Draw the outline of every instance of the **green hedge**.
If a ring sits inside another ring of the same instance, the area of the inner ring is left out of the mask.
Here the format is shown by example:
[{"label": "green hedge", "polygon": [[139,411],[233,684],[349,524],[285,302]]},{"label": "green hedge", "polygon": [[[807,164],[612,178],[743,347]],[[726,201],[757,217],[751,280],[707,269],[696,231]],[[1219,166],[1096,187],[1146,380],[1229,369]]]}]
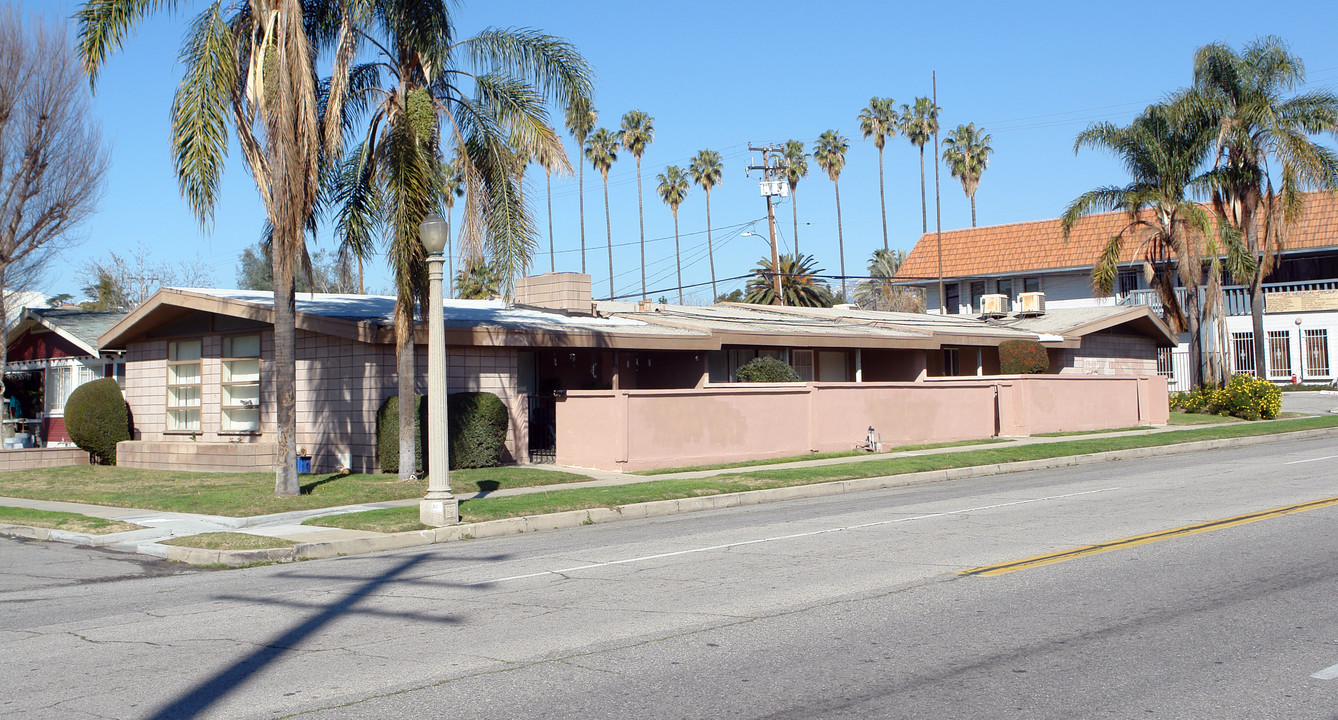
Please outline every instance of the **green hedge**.
[{"label": "green hedge", "polygon": [[750,361],[736,370],[736,377],[741,382],[795,382],[800,380],[793,367],[775,358],[767,356],[760,356]]},{"label": "green hedge", "polygon": [[[377,414],[377,451],[381,472],[399,474],[399,399],[397,394],[386,399]],[[427,408],[424,395],[415,395],[415,456],[417,460],[416,473],[421,474],[426,464],[425,449],[427,445],[425,433]]]},{"label": "green hedge", "polygon": [[[448,395],[448,420],[450,468],[455,469],[496,466],[501,464],[509,422],[509,414],[506,407],[495,394],[484,392],[463,392]],[[377,449],[379,462],[382,472],[399,473],[398,396],[392,396],[382,405],[377,416]],[[417,395],[415,399],[415,451],[418,462],[417,471],[421,474],[427,463],[426,452],[427,444],[426,431],[429,421],[424,395]]]},{"label": "green hedge", "polygon": [[1005,375],[1028,374],[1045,374],[1049,368],[1049,359],[1047,350],[1039,342],[1031,340],[1010,340],[999,344],[1000,372]]},{"label": "green hedge", "polygon": [[496,395],[488,392],[464,392],[448,395],[449,441],[450,469],[465,468],[492,467],[501,464],[509,421],[509,415],[506,407]]},{"label": "green hedge", "polygon": [[80,385],[72,392],[67,401],[64,412],[66,431],[77,446],[91,454],[97,463],[116,465],[116,446],[118,442],[132,439],[129,408],[117,383],[113,378],[104,378]]}]

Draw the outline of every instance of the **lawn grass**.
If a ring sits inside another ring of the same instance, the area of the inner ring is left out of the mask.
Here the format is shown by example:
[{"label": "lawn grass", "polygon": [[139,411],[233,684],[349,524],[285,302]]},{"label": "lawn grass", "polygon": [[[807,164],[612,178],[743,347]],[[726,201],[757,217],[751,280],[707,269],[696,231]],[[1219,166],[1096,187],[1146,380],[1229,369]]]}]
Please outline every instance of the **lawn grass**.
[{"label": "lawn grass", "polygon": [[399,507],[313,518],[302,523],[308,525],[385,533],[404,532],[431,528],[419,522],[419,505],[407,507]]},{"label": "lawn grass", "polygon": [[222,532],[214,532],[181,537],[163,541],[158,544],[214,550],[246,550],[293,547],[298,543],[287,539],[242,533]]},{"label": "lawn grass", "polygon": [[[0,496],[87,503],[91,504],[239,517],[422,497],[427,489],[426,479],[400,481],[393,474],[317,474],[300,476],[301,494],[295,498],[277,498],[274,494],[274,476],[269,473],[204,473],[85,465],[9,471],[0,476]],[[502,467],[451,471],[452,491],[464,494],[477,494],[481,488],[506,488],[587,480],[587,476],[525,468]]]},{"label": "lawn grass", "polygon": [[[870,455],[868,451],[854,450],[848,451],[821,453],[813,453],[797,456],[726,463],[686,466],[638,471],[628,474],[642,476],[652,476],[670,474],[751,467],[823,459],[849,457],[862,457]],[[1011,442],[1012,438],[989,438],[983,439],[900,446],[891,448],[883,452],[902,452],[951,447]]]},{"label": "lawn grass", "polygon": [[[774,488],[860,478],[1068,456],[1125,449],[1167,445],[1197,441],[1272,434],[1303,430],[1338,427],[1338,417],[1312,417],[1293,420],[1238,424],[1205,428],[1194,428],[1166,433],[1113,437],[1101,437],[1051,443],[971,450],[964,452],[893,458],[801,468],[761,468],[709,478],[654,480],[627,485],[581,489],[558,489],[537,493],[500,497],[488,497],[461,501],[460,508],[464,523],[599,507],[615,507],[626,504]],[[374,511],[377,523],[417,521],[417,506]],[[366,529],[359,521],[364,512],[338,516],[339,528]],[[315,518],[307,524],[326,525],[337,518]]]},{"label": "lawn grass", "polygon": [[1112,433],[1145,430],[1151,430],[1152,426],[1130,426],[1121,428],[1078,431],[1071,431],[1044,433],[1035,433],[1030,437],[1063,437]]},{"label": "lawn grass", "polygon": [[4,506],[0,506],[0,525],[14,525],[62,530],[72,532],[92,534],[105,534],[143,529],[140,525],[102,518],[93,517],[76,513],[49,511]]}]

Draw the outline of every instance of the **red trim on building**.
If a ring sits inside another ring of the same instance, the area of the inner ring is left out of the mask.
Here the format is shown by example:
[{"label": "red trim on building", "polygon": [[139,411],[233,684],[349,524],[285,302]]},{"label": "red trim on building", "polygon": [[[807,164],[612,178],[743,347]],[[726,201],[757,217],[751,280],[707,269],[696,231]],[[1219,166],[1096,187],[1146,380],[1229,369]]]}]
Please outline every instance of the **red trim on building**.
[{"label": "red trim on building", "polygon": [[88,352],[54,332],[35,332],[30,330],[24,333],[11,344],[7,352],[7,362],[15,362],[72,357],[88,357]]}]

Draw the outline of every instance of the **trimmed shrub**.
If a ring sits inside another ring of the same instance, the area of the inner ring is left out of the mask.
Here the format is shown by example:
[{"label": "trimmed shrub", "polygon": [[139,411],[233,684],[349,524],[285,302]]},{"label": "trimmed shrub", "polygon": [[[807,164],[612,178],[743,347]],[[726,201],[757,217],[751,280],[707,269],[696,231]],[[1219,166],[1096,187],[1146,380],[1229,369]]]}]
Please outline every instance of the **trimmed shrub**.
[{"label": "trimmed shrub", "polygon": [[463,392],[448,395],[449,456],[451,469],[464,468],[491,467],[501,464],[509,420],[507,408],[495,394],[484,392]]},{"label": "trimmed shrub", "polygon": [[91,454],[97,463],[116,465],[116,446],[118,442],[132,439],[129,408],[117,383],[113,378],[104,378],[80,385],[69,395],[64,412],[66,429],[71,439],[77,446]]},{"label": "trimmed shrub", "polygon": [[799,382],[799,377],[793,368],[784,362],[770,356],[760,356],[750,361],[737,369],[736,376],[740,382]]},{"label": "trimmed shrub", "polygon": [[[399,469],[399,439],[398,394],[388,398],[378,411],[376,428],[378,463],[383,473],[397,473]],[[424,395],[415,395],[415,453],[418,467],[414,470],[421,475],[426,464],[425,451],[426,445],[426,407]]]},{"label": "trimmed shrub", "polygon": [[1049,368],[1049,357],[1046,348],[1037,341],[1029,340],[1010,340],[999,344],[1000,374],[1010,375],[1021,374],[1045,374]]}]

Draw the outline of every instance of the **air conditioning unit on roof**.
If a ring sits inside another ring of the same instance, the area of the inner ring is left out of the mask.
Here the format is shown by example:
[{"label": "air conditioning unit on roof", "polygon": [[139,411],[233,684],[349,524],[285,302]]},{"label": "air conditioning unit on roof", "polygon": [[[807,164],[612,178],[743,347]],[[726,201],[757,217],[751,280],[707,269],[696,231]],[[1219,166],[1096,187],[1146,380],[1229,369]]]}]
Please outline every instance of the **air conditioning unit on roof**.
[{"label": "air conditioning unit on roof", "polygon": [[993,318],[1002,317],[1008,314],[1009,310],[1009,299],[1007,295],[999,294],[988,294],[983,296],[982,295],[980,313],[981,317]]},{"label": "air conditioning unit on roof", "polygon": [[1045,312],[1045,294],[1042,292],[1026,292],[1018,294],[1018,301],[1019,307],[1016,313],[1020,316],[1026,316],[1043,315]]}]

